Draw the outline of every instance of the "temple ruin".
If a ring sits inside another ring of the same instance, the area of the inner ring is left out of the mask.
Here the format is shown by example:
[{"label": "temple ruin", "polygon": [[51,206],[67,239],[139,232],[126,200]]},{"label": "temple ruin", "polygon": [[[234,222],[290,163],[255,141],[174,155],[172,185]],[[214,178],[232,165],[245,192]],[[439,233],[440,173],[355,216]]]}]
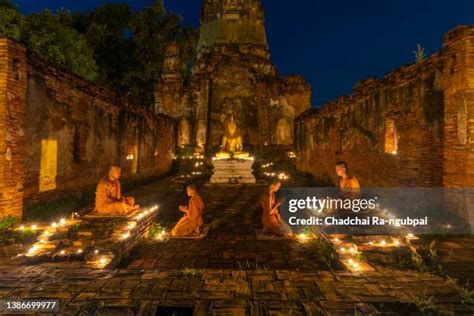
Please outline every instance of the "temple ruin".
[{"label": "temple ruin", "polygon": [[220,143],[229,121],[234,118],[244,139],[244,143],[254,148],[265,144],[288,146],[293,144],[293,126],[294,118],[310,108],[311,87],[299,76],[280,77],[275,66],[271,62],[264,24],[264,14],[260,0],[205,0],[202,11],[199,43],[197,49],[197,57],[190,82],[185,83],[181,75],[181,62],[176,44],[168,48],[162,79],[156,86],[156,112],[166,114],[180,121],[178,134],[180,145],[188,145],[214,152]]}]

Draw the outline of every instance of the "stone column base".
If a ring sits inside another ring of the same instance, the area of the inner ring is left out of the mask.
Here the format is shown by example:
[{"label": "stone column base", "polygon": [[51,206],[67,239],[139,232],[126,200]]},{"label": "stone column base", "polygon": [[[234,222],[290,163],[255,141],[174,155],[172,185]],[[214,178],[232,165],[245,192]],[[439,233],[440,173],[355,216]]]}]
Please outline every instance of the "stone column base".
[{"label": "stone column base", "polygon": [[223,160],[213,160],[214,171],[210,181],[211,184],[253,184],[257,182],[252,172],[253,171],[252,167],[254,162],[253,160],[235,159],[227,159]]}]

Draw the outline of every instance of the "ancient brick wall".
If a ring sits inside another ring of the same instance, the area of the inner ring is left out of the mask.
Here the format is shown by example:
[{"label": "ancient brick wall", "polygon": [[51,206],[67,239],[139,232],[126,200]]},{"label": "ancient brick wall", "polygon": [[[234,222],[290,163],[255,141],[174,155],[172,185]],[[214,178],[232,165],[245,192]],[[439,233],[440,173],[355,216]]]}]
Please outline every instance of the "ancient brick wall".
[{"label": "ancient brick wall", "polygon": [[23,163],[23,158],[27,149],[24,138],[25,128],[26,94],[26,82],[27,78],[26,69],[26,54],[25,50],[21,45],[8,41],[5,39],[0,39],[0,218],[10,215],[21,217],[23,209],[24,182],[25,170]]},{"label": "ancient brick wall", "polygon": [[[445,101],[444,152],[444,165],[443,180],[444,186],[458,188],[474,187],[474,27],[460,26],[445,35],[443,49],[445,57],[444,69]],[[471,225],[471,232],[474,232],[474,197],[472,193],[461,196],[447,194],[445,197],[452,213],[458,214],[469,221]]]},{"label": "ancient brick wall", "polygon": [[312,173],[316,179],[333,184],[337,181],[334,171],[334,163],[343,159],[349,164],[351,172],[358,177],[363,186],[411,187],[472,186],[474,172],[472,155],[474,127],[472,119],[474,110],[473,86],[474,62],[473,27],[459,27],[446,35],[443,49],[421,62],[403,67],[392,72],[381,78],[376,78],[357,83],[352,94],[338,99],[318,109],[305,112],[297,120],[295,131],[297,139],[296,145],[298,152],[297,166],[300,170]]},{"label": "ancient brick wall", "polygon": [[406,66],[388,74],[380,79],[369,79],[355,85],[353,94],[342,97],[324,106],[320,109],[308,111],[298,118],[297,128],[299,153],[297,163],[299,169],[311,173],[319,180],[330,183],[338,183],[334,171],[334,164],[339,160],[344,160],[349,164],[351,172],[358,177],[363,186],[395,186],[404,187],[409,186],[430,187],[442,185],[443,153],[443,113],[444,99],[443,95],[442,56],[436,54],[428,59],[418,64]]},{"label": "ancient brick wall", "polygon": [[[20,214],[24,204],[54,200],[69,194],[74,194],[94,187],[112,163],[121,166],[124,181],[131,180],[142,180],[162,175],[170,170],[174,153],[175,121],[165,115],[158,115],[142,107],[132,105],[103,88],[88,82],[64,70],[49,64],[32,52],[26,52],[22,46],[4,38],[0,43],[0,70],[1,82],[7,81],[6,85],[1,84],[0,119],[0,150],[1,154],[0,169],[2,189],[0,203],[6,203],[2,208],[2,217],[6,214]],[[18,196],[13,202],[11,196]],[[5,129],[10,131],[5,134]]]},{"label": "ancient brick wall", "polygon": [[438,69],[439,57],[434,56],[421,64],[405,67],[394,72],[379,80],[373,79],[357,84],[353,95],[340,98],[336,101],[325,106],[321,109],[308,112],[301,116],[298,123],[300,152],[297,165],[300,169],[312,173],[316,178],[325,182],[336,183],[336,177],[334,173],[334,164],[339,160],[344,160],[349,164],[351,172],[356,175],[364,186],[412,186],[429,187],[442,185],[443,101],[442,75]]},{"label": "ancient brick wall", "polygon": [[444,170],[444,182],[446,186],[453,187],[474,187],[474,27],[459,27],[445,35],[443,48],[445,57],[444,69],[445,103],[444,150],[445,167]]}]

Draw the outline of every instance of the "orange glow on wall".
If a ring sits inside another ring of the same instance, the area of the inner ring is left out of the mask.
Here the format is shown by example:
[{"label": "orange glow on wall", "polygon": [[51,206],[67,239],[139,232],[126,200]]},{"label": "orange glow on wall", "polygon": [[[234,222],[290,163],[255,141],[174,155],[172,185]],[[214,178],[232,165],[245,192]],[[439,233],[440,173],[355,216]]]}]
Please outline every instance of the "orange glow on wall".
[{"label": "orange glow on wall", "polygon": [[51,140],[41,140],[41,160],[40,164],[39,187],[40,192],[48,191],[56,189],[57,165],[57,161],[58,147],[57,140]]},{"label": "orange glow on wall", "polygon": [[398,137],[396,127],[394,120],[390,119],[386,121],[385,126],[385,153],[392,154],[396,154],[398,151]]}]

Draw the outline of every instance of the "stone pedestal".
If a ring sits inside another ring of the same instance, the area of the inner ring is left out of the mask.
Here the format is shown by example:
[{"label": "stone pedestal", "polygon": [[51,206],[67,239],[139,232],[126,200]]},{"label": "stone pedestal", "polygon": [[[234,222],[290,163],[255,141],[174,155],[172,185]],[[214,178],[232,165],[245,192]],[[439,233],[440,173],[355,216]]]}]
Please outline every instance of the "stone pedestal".
[{"label": "stone pedestal", "polygon": [[250,160],[240,159],[227,159],[221,160],[217,159],[213,160],[213,164],[214,168],[213,175],[210,180],[211,184],[247,184],[256,183],[256,179],[252,173],[253,169],[252,168],[254,161],[249,159]]}]

